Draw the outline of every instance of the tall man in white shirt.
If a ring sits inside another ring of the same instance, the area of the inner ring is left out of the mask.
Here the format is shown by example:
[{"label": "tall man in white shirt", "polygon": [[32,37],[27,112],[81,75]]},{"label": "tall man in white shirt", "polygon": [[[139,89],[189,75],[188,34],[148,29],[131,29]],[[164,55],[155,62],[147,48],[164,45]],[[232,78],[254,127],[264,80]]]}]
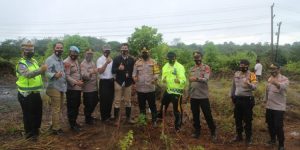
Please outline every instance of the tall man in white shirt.
[{"label": "tall man in white shirt", "polygon": [[100,77],[99,86],[100,102],[100,106],[101,120],[104,122],[109,120],[111,116],[111,110],[114,97],[114,79],[112,73],[112,60],[110,56],[109,57],[111,49],[110,45],[107,44],[103,46],[103,54],[97,61],[97,66]]},{"label": "tall man in white shirt", "polygon": [[255,69],[254,67],[255,71],[256,77],[258,81],[261,81],[262,75],[262,64],[261,64],[259,59],[257,59],[256,62]]}]

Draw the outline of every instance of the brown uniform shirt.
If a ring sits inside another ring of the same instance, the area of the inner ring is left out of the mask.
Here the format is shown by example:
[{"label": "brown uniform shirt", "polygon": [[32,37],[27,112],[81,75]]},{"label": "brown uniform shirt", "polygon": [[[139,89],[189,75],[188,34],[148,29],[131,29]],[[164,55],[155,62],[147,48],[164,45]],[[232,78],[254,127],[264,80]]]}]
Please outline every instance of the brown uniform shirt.
[{"label": "brown uniform shirt", "polygon": [[[252,91],[256,89],[256,85],[257,83],[256,79],[256,75],[253,73],[249,71],[245,72],[247,73],[243,73],[240,71],[236,71],[234,75],[232,87],[231,92],[231,96],[252,96]],[[247,81],[251,82],[250,83],[250,85],[246,84]]]},{"label": "brown uniform shirt", "polygon": [[270,83],[267,84],[266,95],[266,100],[267,100],[266,104],[266,108],[270,109],[275,110],[285,111],[286,109],[286,98],[287,88],[289,84],[289,82],[288,78],[280,74],[279,75],[277,78],[278,83],[279,81],[280,87],[278,88],[274,85]]},{"label": "brown uniform shirt", "polygon": [[189,91],[190,98],[199,99],[204,99],[208,98],[208,82],[211,71],[209,66],[204,64],[202,64],[199,66],[195,65],[195,66],[191,68],[189,73],[189,77],[194,77],[198,80],[196,81],[190,82],[190,86]]},{"label": "brown uniform shirt", "polygon": [[142,59],[137,60],[134,66],[133,73],[133,78],[137,78],[136,85],[136,90],[143,93],[154,92],[155,90],[155,84],[159,74],[159,69],[157,64],[156,61],[150,58],[149,60],[145,61]]},{"label": "brown uniform shirt", "polygon": [[64,61],[65,70],[66,74],[67,84],[67,89],[70,90],[81,90],[83,89],[79,86],[75,84],[77,80],[81,80],[80,67],[78,61],[79,60],[74,61],[68,56]]},{"label": "brown uniform shirt", "polygon": [[97,69],[95,63],[91,61],[92,62],[88,62],[84,59],[81,64],[80,66],[81,70],[81,73],[84,84],[82,88],[83,92],[92,92],[97,91],[97,78],[95,73],[92,73],[94,69]]}]

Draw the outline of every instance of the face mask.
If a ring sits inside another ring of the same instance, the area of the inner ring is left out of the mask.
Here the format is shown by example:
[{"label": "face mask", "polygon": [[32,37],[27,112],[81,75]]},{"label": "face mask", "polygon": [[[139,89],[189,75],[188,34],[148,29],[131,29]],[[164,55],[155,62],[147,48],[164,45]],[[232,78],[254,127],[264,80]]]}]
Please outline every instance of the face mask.
[{"label": "face mask", "polygon": [[27,52],[26,51],[25,56],[27,59],[31,59],[34,55],[34,52]]},{"label": "face mask", "polygon": [[128,51],[122,50],[122,55],[127,55],[128,53]]},{"label": "face mask", "polygon": [[248,67],[240,67],[240,71],[245,72],[249,71],[248,70]]},{"label": "face mask", "polygon": [[70,55],[70,56],[72,60],[76,60],[78,57],[78,55]]},{"label": "face mask", "polygon": [[87,55],[85,59],[86,59],[87,62],[91,62],[91,61],[93,57],[92,55]]},{"label": "face mask", "polygon": [[202,61],[200,60],[194,60],[196,65],[200,65]]},{"label": "face mask", "polygon": [[103,53],[105,57],[108,57],[110,53],[110,51],[104,51],[104,53]]},{"label": "face mask", "polygon": [[55,54],[57,57],[61,57],[63,52],[62,50],[55,50]]},{"label": "face mask", "polygon": [[175,60],[168,60],[169,64],[173,65],[175,62]]},{"label": "face mask", "polygon": [[150,57],[149,56],[147,53],[143,53],[142,56],[143,59],[146,60]]}]

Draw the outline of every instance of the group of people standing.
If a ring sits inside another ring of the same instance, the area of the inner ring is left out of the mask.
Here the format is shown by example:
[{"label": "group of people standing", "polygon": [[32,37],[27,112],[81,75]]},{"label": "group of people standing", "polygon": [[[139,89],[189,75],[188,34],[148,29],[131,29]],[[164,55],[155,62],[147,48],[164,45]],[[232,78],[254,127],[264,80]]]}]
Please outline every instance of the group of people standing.
[{"label": "group of people standing", "polygon": [[[120,116],[121,100],[125,101],[126,123],[134,123],[131,117],[132,106],[131,101],[131,92],[133,83],[136,87],[139,109],[141,114],[146,114],[146,101],[151,111],[152,121],[152,125],[156,128],[158,118],[161,118],[171,102],[173,106],[175,132],[179,132],[181,128],[183,111],[181,106],[183,94],[187,84],[193,119],[194,132],[191,137],[199,138],[201,134],[200,115],[201,108],[210,131],[212,141],[216,141],[217,137],[216,132],[216,127],[211,112],[208,89],[208,81],[210,76],[211,70],[209,66],[202,63],[202,53],[198,51],[193,53],[195,65],[189,70],[187,79],[185,68],[176,59],[176,54],[173,52],[168,52],[166,57],[168,61],[160,70],[158,65],[155,60],[150,57],[150,50],[145,47],[141,48],[140,53],[140,57],[136,61],[129,53],[129,45],[125,43],[121,45],[120,50],[121,54],[112,59],[110,56],[111,48],[108,44],[103,46],[103,55],[97,60],[96,65],[93,61],[94,50],[89,48],[85,50],[85,58],[79,65],[78,58],[80,51],[76,46],[69,47],[69,55],[64,61],[62,57],[64,46],[62,42],[58,42],[53,45],[53,54],[47,58],[44,65],[39,66],[34,58],[34,45],[29,41],[22,44],[23,57],[19,61],[16,66],[18,93],[18,99],[21,105],[23,113],[23,120],[26,138],[35,139],[38,137],[41,123],[42,113],[42,103],[40,92],[43,88],[43,82],[41,74],[45,74],[47,81],[46,93],[51,98],[52,120],[52,124],[50,128],[51,133],[57,135],[64,134],[60,124],[61,109],[65,94],[67,101],[67,113],[70,129],[76,132],[80,132],[81,127],[77,122],[77,118],[82,95],[83,95],[84,112],[86,124],[94,124],[95,118],[91,115],[100,100],[100,107],[101,121],[105,123],[113,121],[115,125],[119,125],[120,121]],[[256,89],[257,83],[255,74],[249,71],[249,61],[243,58],[239,65],[239,71],[235,72],[231,92],[231,98],[234,105],[234,114],[236,130],[236,136],[233,141],[238,142],[243,140],[243,131],[245,131],[247,145],[252,143],[252,119],[253,109],[255,102],[252,92]],[[284,149],[283,117],[286,107],[286,90],[289,83],[288,79],[284,76],[280,74],[280,67],[276,64],[272,64],[266,92],[266,119],[271,139],[269,144],[276,144],[276,136],[279,143],[279,149]],[[163,96],[161,102],[160,108],[158,111],[155,103],[156,97],[155,91],[157,83],[163,85]]]}]

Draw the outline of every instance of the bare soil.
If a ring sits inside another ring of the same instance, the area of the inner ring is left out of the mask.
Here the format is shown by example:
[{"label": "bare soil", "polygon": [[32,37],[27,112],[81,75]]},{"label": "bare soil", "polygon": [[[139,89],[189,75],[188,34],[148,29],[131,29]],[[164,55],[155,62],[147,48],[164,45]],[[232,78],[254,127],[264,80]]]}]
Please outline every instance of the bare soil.
[{"label": "bare soil", "polygon": [[[193,129],[189,107],[183,105],[184,111],[184,123],[180,133],[174,132],[174,118],[171,111],[172,105],[166,115],[165,134],[171,145],[161,139],[162,125],[162,121],[157,128],[152,128],[150,116],[148,113],[148,122],[146,126],[142,126],[138,124],[131,125],[124,123],[125,117],[125,110],[121,109],[122,116],[121,120],[121,124],[119,128],[110,123],[102,123],[99,119],[99,105],[95,110],[94,116],[98,118],[95,125],[86,125],[84,122],[83,107],[81,104],[78,121],[82,126],[82,131],[79,133],[75,133],[70,130],[68,126],[65,107],[63,111],[63,129],[66,133],[61,136],[50,135],[48,132],[50,121],[50,113],[48,108],[45,104],[40,139],[36,142],[24,140],[22,118],[22,113],[16,95],[17,94],[14,80],[0,80],[0,149],[56,149],[80,150],[83,149],[93,150],[112,149],[110,150],[120,149],[119,141],[125,137],[129,130],[133,130],[134,141],[130,149],[197,149],[196,146],[201,146],[206,149],[211,150],[223,150],[227,149],[238,150],[264,150],[277,149],[277,146],[270,146],[265,144],[268,140],[268,135],[266,127],[263,120],[254,118],[253,129],[254,130],[253,145],[247,147],[244,142],[238,143],[231,143],[230,141],[234,136],[234,132],[230,132],[222,130],[222,121],[216,119],[218,139],[216,143],[211,142],[208,127],[202,117],[202,127],[200,140],[191,138],[191,134]],[[285,134],[286,138],[285,142],[287,150],[300,150],[300,119],[293,114],[287,111],[285,121]],[[136,101],[134,101],[133,118],[137,120],[138,112],[138,106]],[[295,105],[293,109],[300,109],[300,106]],[[256,127],[257,123],[261,126]]]}]

